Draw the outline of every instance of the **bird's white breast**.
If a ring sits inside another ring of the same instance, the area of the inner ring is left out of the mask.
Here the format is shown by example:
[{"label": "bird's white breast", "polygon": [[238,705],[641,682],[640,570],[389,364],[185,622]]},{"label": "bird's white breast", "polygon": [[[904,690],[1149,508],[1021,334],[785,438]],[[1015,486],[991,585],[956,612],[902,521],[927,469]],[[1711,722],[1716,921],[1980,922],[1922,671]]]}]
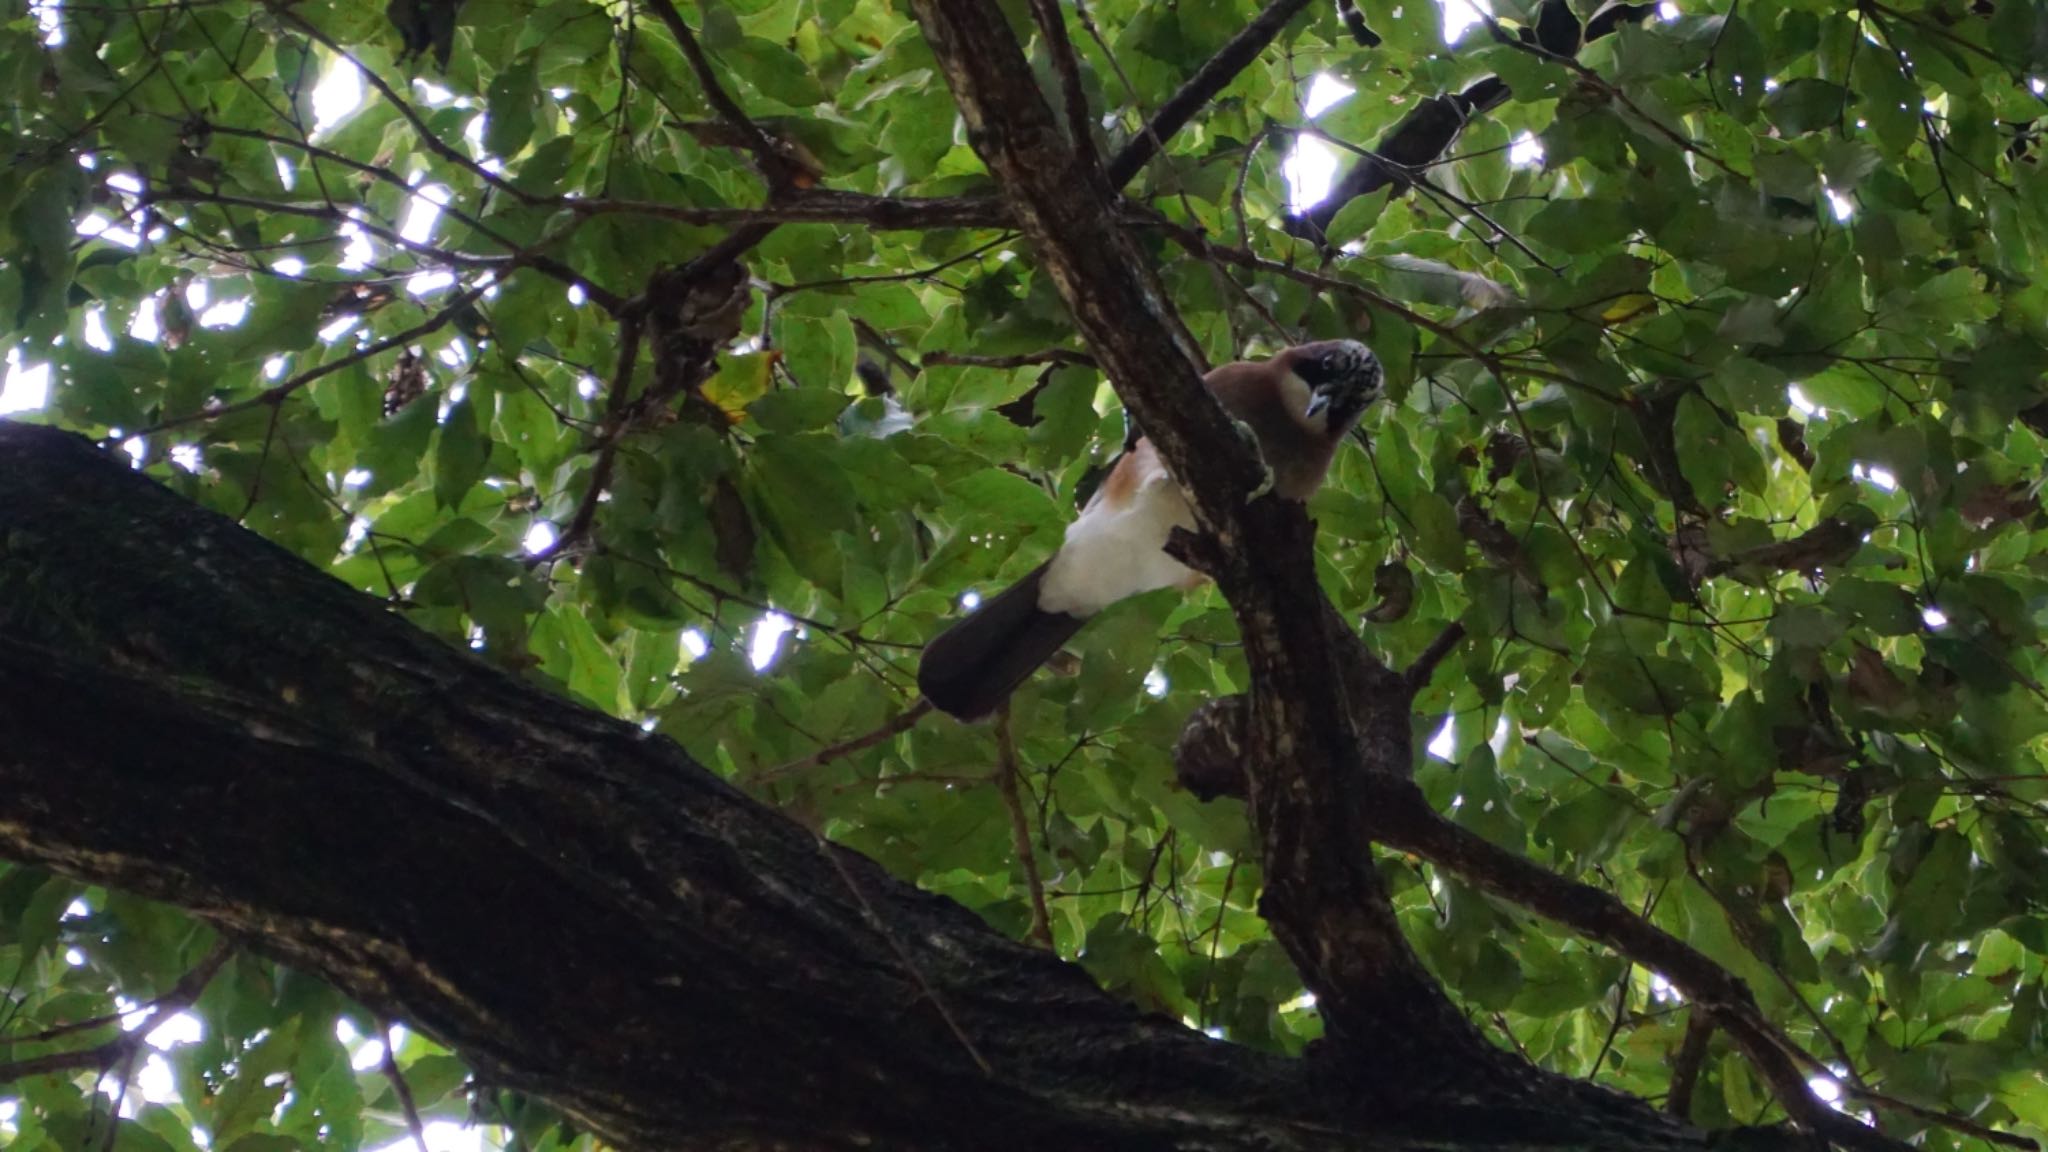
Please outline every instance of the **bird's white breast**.
[{"label": "bird's white breast", "polygon": [[1040,585],[1039,609],[1087,617],[1126,597],[1165,587],[1191,585],[1201,577],[1163,551],[1174,527],[1194,528],[1194,517],[1183,493],[1147,441],[1138,446],[1140,479],[1133,490],[1120,502],[1098,497],[1066,530],[1064,542]]}]

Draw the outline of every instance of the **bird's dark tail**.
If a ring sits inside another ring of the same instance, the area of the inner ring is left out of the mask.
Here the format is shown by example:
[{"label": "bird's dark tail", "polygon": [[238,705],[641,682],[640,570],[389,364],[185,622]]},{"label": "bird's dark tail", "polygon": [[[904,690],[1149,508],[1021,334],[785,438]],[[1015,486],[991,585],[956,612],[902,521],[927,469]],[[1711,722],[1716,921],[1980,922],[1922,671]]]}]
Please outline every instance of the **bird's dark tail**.
[{"label": "bird's dark tail", "polygon": [[1086,618],[1038,609],[1041,582],[1051,562],[1047,562],[999,594],[984,601],[973,611],[924,647],[917,680],[922,693],[939,709],[962,720],[976,720],[995,712],[1011,692],[1057,652],[1061,645],[1085,624]]}]

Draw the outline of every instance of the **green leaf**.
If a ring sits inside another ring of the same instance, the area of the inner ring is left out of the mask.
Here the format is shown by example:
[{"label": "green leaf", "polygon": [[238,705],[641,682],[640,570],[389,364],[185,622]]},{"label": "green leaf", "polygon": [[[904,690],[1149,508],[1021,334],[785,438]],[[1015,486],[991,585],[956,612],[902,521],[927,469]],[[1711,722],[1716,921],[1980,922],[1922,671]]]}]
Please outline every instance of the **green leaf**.
[{"label": "green leaf", "polygon": [[1936,830],[1932,843],[1894,898],[1893,911],[1901,928],[1917,945],[1943,942],[1961,922],[1971,879],[1971,853],[1968,841],[1953,831]]},{"label": "green leaf", "polygon": [[832,424],[854,399],[845,393],[823,388],[800,388],[769,392],[748,404],[746,409],[749,415],[765,429],[772,432],[792,433],[822,428]]},{"label": "green leaf", "polygon": [[1391,193],[1391,185],[1366,195],[1353,197],[1337,213],[1325,230],[1325,239],[1330,245],[1340,247],[1363,236],[1370,231],[1386,207]]},{"label": "green leaf", "polygon": [[804,108],[821,103],[825,98],[824,91],[803,59],[787,49],[773,43],[753,37],[747,37],[724,51],[732,63],[736,74],[765,95],[791,107]]},{"label": "green leaf", "polygon": [[1848,92],[1841,85],[1809,77],[1789,80],[1764,98],[1765,112],[1774,126],[1786,136],[1796,136],[1836,125],[1842,116]]},{"label": "green leaf", "polygon": [[492,79],[487,92],[483,146],[492,156],[512,157],[522,149],[533,134],[538,103],[537,81],[532,57],[528,57],[502,70]]},{"label": "green leaf", "polygon": [[435,492],[437,500],[444,506],[452,508],[460,505],[463,498],[482,476],[489,456],[490,444],[471,398],[466,397],[450,407],[447,417],[441,424],[435,448]]},{"label": "green leaf", "polygon": [[842,545],[838,534],[851,532],[858,520],[854,493],[834,457],[830,440],[814,434],[799,435],[763,434],[746,457],[750,493],[770,538],[805,578],[836,593],[842,577]]}]

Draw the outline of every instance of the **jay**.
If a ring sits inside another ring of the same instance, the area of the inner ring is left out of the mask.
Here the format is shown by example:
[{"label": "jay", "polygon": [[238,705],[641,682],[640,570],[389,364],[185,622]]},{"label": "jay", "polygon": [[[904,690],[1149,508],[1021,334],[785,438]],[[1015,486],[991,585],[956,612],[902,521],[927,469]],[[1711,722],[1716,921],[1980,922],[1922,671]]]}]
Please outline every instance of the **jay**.
[{"label": "jay", "polygon": [[[925,647],[918,673],[919,690],[939,709],[964,721],[989,715],[1095,614],[1123,599],[1167,586],[1192,589],[1204,578],[1164,551],[1173,529],[1195,527],[1191,506],[1149,439],[1140,439],[1112,468],[1066,533],[1056,554],[1007,589],[987,599]],[[1384,370],[1370,349],[1355,340],[1332,340],[1293,346],[1264,361],[1227,363],[1209,372],[1204,381],[1219,403],[1256,441],[1276,492],[1283,498],[1305,502],[1321,485],[1339,444],[1382,390]]]}]

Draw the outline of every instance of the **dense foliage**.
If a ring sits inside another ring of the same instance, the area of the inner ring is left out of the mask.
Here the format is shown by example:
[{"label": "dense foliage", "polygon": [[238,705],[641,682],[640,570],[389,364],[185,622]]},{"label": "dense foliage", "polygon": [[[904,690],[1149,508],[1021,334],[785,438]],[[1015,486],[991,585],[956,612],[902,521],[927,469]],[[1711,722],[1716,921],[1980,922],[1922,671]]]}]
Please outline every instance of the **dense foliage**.
[{"label": "dense foliage", "polygon": [[[913,713],[916,649],[971,598],[1036,565],[1125,435],[1125,421],[981,168],[915,22],[888,0],[709,0],[678,15],[664,0],[87,4],[64,1],[3,12],[0,324],[19,397],[48,366],[44,419],[125,445],[140,467],[484,657],[677,740],[741,787],[1015,935],[1041,934],[1117,993],[1239,1043],[1295,1052],[1320,1032],[1314,1003],[1256,911],[1261,869],[1240,803],[1200,802],[1176,785],[1171,748],[1198,703],[1246,687],[1229,610],[1215,594],[1155,594],[1112,610],[1018,696],[1006,727]],[[1194,341],[1217,363],[1313,337],[1365,335],[1388,365],[1393,390],[1315,501],[1323,585],[1372,646],[1400,666],[1459,621],[1467,633],[1418,702],[1419,782],[1462,825],[1622,900],[1743,978],[1842,1105],[1935,1146],[1981,1143],[1963,1124],[2048,1136],[2048,789],[2042,466],[2048,438],[2048,200],[2033,123],[2047,110],[2048,6],[2019,0],[1677,2],[1562,46],[1513,0],[1448,44],[1434,5],[1358,3],[1381,44],[1366,48],[1335,4],[1310,5],[1134,177],[1129,220]],[[0,1132],[26,1149],[86,1147],[122,1095],[121,1150],[381,1146],[424,1119],[479,1119],[533,1148],[585,1147],[536,1104],[470,1084],[454,1058],[416,1035],[382,1063],[375,1021],[319,985],[243,952],[221,961],[209,930],[175,911],[17,867],[0,873],[0,1065],[101,1044],[104,1057],[0,1086]],[[1709,1128],[1775,1117],[1772,1092],[1655,974],[1408,859],[1380,862],[1417,952],[1491,1038],[1542,1065],[1653,1099],[1678,1091]],[[1147,138],[1141,125],[1263,7],[1246,0],[1095,0],[1063,9],[1104,157]],[[1349,166],[1428,100],[1506,82],[1403,181],[1293,217],[1288,176],[1317,154]],[[111,1025],[53,1034],[162,994],[200,1023],[184,1043],[126,1046]],[[735,236],[748,273],[670,301],[661,276]],[[1304,108],[1322,76],[1354,91],[1312,118]],[[1032,56],[1056,109],[1061,81],[1042,35]]]}]

